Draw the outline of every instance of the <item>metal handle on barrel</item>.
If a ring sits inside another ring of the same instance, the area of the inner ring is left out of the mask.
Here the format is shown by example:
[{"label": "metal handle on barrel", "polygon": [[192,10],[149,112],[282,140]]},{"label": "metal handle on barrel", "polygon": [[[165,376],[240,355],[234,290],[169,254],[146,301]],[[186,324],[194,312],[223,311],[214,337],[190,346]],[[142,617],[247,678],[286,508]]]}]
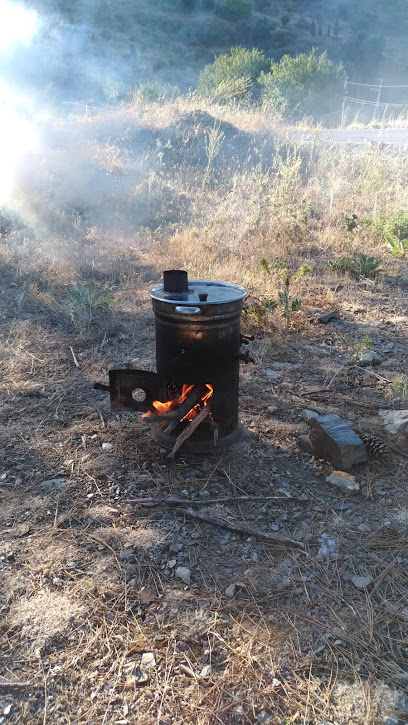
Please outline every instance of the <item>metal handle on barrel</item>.
[{"label": "metal handle on barrel", "polygon": [[200,314],[202,310],[198,307],[180,306],[176,306],[175,310],[177,313],[186,314]]}]

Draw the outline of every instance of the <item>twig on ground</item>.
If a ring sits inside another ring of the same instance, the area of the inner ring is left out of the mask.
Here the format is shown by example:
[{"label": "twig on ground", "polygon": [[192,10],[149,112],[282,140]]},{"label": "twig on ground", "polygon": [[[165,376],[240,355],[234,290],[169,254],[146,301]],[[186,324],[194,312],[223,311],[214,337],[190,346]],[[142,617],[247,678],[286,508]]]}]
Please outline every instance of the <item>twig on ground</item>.
[{"label": "twig on ground", "polygon": [[11,689],[20,690],[27,689],[33,687],[33,684],[27,681],[25,682],[21,682],[6,680],[2,680],[4,681],[0,681],[0,691],[7,690],[13,690]]},{"label": "twig on ground", "polygon": [[175,513],[186,516],[188,518],[195,519],[218,526],[239,533],[272,543],[277,543],[304,549],[304,543],[288,538],[259,531],[243,525],[238,525],[228,521],[216,517],[208,516],[194,511],[190,508],[188,509],[175,509]]},{"label": "twig on ground", "polygon": [[72,355],[73,361],[76,368],[80,368],[80,365],[77,359],[74,351],[72,346],[70,346],[70,350]]},{"label": "twig on ground", "polygon": [[[246,496],[234,496],[215,499],[208,499],[196,500],[189,502],[193,506],[204,506],[216,504],[221,504],[235,502],[258,501],[283,501],[294,500],[303,503],[309,502],[309,499],[300,497],[286,496],[263,496],[250,495]],[[164,504],[171,506],[184,505],[187,501],[174,497],[143,497],[128,499],[123,503],[134,503],[144,505],[155,505]]]},{"label": "twig on ground", "polygon": [[365,387],[373,388],[376,386],[371,383],[361,383],[359,384],[342,386],[335,388],[331,388],[325,387],[325,388],[299,393],[295,393],[292,389],[292,393],[299,397],[305,397],[314,395],[318,394],[339,393],[345,393],[350,390],[357,389]]}]

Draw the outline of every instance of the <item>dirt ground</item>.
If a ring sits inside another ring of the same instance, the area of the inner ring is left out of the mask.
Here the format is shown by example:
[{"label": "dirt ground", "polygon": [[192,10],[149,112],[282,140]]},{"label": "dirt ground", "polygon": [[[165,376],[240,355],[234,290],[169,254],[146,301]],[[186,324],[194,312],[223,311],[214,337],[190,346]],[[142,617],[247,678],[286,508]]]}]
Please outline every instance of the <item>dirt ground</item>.
[{"label": "dirt ground", "polygon": [[[386,380],[404,369],[408,320],[392,311],[396,295],[407,295],[392,279],[365,285],[370,307],[380,306],[385,322],[372,328],[371,313],[342,299],[340,319],[323,326],[315,321],[312,310],[305,311],[300,332],[285,336],[268,333],[247,320],[242,329],[259,333],[252,349],[257,365],[242,365],[240,415],[248,433],[239,446],[205,457],[179,454],[174,462],[156,446],[141,415],[111,415],[106,395],[93,389],[93,381],[105,381],[110,366],[131,360],[140,369],[154,368],[154,327],[146,280],[132,280],[132,313],[120,320],[120,336],[98,339],[62,330],[57,320],[39,310],[30,294],[5,274],[2,299],[2,446],[0,451],[2,616],[0,700],[1,722],[14,723],[283,723],[382,723],[392,716],[406,722],[408,545],[407,460],[394,453],[389,461],[371,461],[353,471],[362,490],[348,497],[325,481],[333,467],[298,450],[296,436],[307,431],[304,409],[338,413],[360,431],[380,434],[378,409],[393,407]],[[133,498],[177,496],[195,510],[297,540],[304,548],[275,545],[183,517],[165,504],[150,506],[132,503]],[[358,337],[375,333],[374,346],[386,358],[378,372],[354,366],[356,355],[338,344],[340,339]],[[216,503],[220,499],[247,495],[265,497],[257,501]],[[174,573],[178,566],[189,568],[191,581],[188,586]],[[357,575],[370,578],[367,586],[358,589],[351,579]]]},{"label": "dirt ground", "polygon": [[[206,113],[154,107],[143,112],[124,108],[102,118],[69,119],[44,133],[49,145],[22,170],[20,193],[14,204],[23,222],[0,215],[0,428],[0,551],[1,595],[0,724],[113,725],[258,725],[395,725],[408,721],[408,493],[407,458],[396,452],[353,469],[360,491],[348,495],[326,481],[334,467],[301,451],[297,436],[307,433],[305,410],[338,414],[358,432],[384,437],[379,410],[407,408],[407,388],[396,398],[390,384],[406,376],[408,283],[403,256],[387,255],[378,215],[405,208],[407,167],[397,149],[324,147],[317,138],[300,150],[256,131],[257,114],[219,109],[219,119]],[[241,331],[256,335],[250,351],[258,363],[241,366],[240,417],[248,433],[238,446],[205,456],[179,454],[172,462],[151,438],[151,430],[139,414],[111,414],[107,395],[93,389],[94,382],[107,382],[108,368],[129,365],[149,371],[155,367],[154,321],[148,291],[167,268],[188,268],[190,278],[242,283],[249,290]],[[282,288],[282,277],[261,270],[259,262],[280,257],[294,270],[305,263],[312,267],[293,292],[303,300],[285,332],[279,312],[268,313],[264,302]],[[370,277],[337,270],[328,262],[362,253],[381,259],[381,273]],[[254,529],[253,535],[239,533],[180,514],[180,507]],[[102,308],[79,301],[77,282],[114,298]],[[371,348],[384,358],[378,367],[363,367],[358,361],[364,348]],[[177,507],[161,501],[146,506],[133,499],[170,497],[184,501]],[[290,538],[293,544],[267,544],[256,532]],[[337,318],[324,325],[316,319],[328,310],[338,310]],[[216,158],[209,153],[210,142],[222,148]]]}]

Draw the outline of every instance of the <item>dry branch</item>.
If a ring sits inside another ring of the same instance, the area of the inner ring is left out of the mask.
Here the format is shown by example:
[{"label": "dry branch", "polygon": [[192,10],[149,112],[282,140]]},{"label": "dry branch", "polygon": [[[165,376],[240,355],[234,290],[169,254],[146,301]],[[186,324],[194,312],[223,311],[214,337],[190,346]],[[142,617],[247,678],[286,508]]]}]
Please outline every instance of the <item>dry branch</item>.
[{"label": "dry branch", "polygon": [[[284,496],[270,496],[245,495],[241,496],[233,496],[215,499],[209,499],[195,500],[190,503],[195,506],[205,506],[219,504],[226,504],[234,502],[261,501],[284,501],[293,500],[302,503],[309,502],[309,499],[300,497]],[[169,506],[185,505],[186,501],[175,497],[142,497],[129,499],[124,503],[134,503],[144,505],[154,505],[165,504]]]},{"label": "dry branch", "polygon": [[193,389],[187,396],[183,402],[178,406],[175,412],[174,418],[166,429],[166,433],[171,433],[177,426],[180,422],[189,412],[194,406],[198,404],[204,394],[206,390],[206,385],[196,385]]},{"label": "dry branch", "polygon": [[33,684],[29,682],[19,682],[7,680],[0,681],[0,691],[6,690],[10,690],[14,689],[17,690],[21,690],[31,688],[33,687]]},{"label": "dry branch", "polygon": [[159,424],[169,420],[169,424],[166,428],[166,432],[168,433],[175,429],[179,423],[200,400],[205,391],[205,386],[197,385],[192,389],[183,402],[167,412],[162,414],[145,415],[144,421],[150,425]]},{"label": "dry branch", "polygon": [[74,351],[72,346],[70,346],[70,350],[72,355],[73,361],[76,368],[80,368],[80,365],[77,359]]},{"label": "dry branch", "polygon": [[271,543],[282,544],[299,548],[304,549],[304,543],[289,538],[263,532],[246,526],[234,524],[234,523],[215,517],[208,516],[194,511],[190,508],[188,509],[175,509],[175,512],[179,515],[183,515],[189,518],[198,520],[218,526],[226,529],[262,540]]}]

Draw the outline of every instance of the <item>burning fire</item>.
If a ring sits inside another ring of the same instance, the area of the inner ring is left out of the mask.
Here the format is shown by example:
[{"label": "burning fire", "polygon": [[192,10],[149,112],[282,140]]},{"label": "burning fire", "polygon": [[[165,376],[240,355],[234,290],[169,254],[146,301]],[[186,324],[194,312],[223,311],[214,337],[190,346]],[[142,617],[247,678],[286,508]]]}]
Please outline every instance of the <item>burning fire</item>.
[{"label": "burning fire", "polygon": [[[177,409],[186,399],[196,386],[192,385],[183,385],[181,394],[178,398],[170,400],[166,402],[156,401],[153,402],[153,406],[156,412],[149,411],[141,417],[145,417],[157,415],[160,416]],[[206,390],[201,397],[199,402],[192,406],[192,408],[181,418],[179,422],[187,420],[189,421],[193,420],[204,407],[208,405],[213,393],[213,386],[210,384],[205,384]]]}]

